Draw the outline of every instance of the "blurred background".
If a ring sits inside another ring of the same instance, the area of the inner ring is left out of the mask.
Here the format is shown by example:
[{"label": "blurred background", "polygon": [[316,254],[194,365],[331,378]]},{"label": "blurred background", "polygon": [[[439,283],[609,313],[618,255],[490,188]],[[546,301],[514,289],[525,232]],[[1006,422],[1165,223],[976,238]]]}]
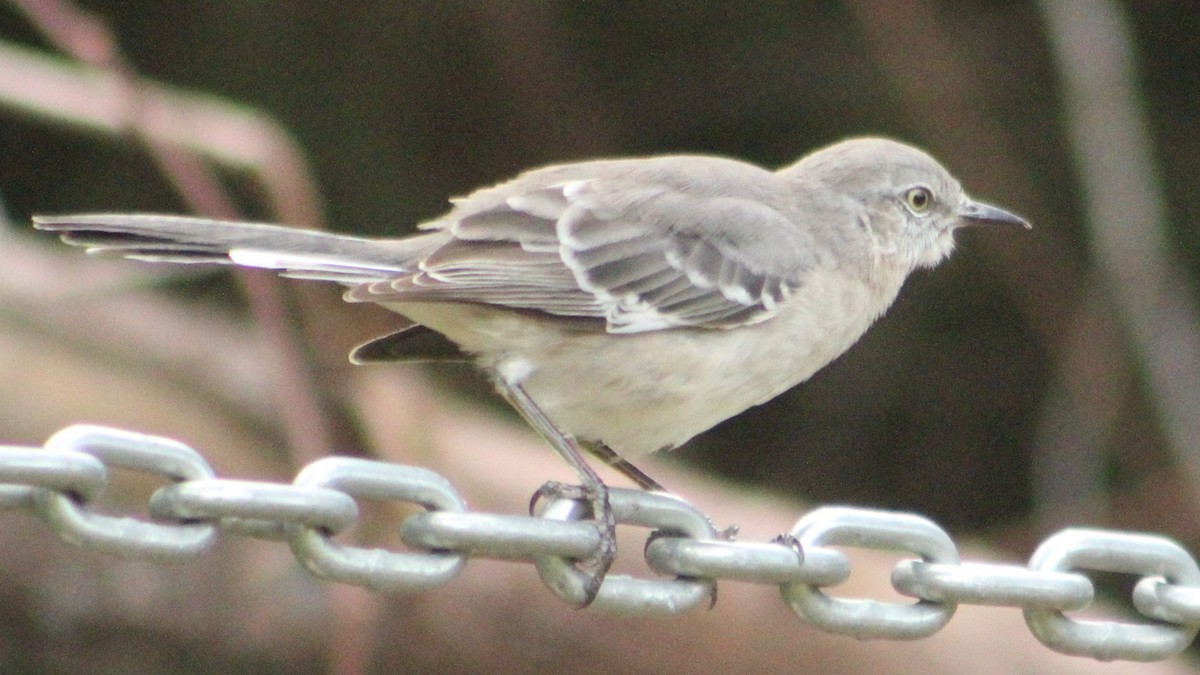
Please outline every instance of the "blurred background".
[{"label": "blurred background", "polygon": [[[643,462],[651,476],[677,462],[772,498],[912,510],[1020,559],[1059,526],[1085,525],[1166,533],[1200,553],[1200,294],[1200,7],[1174,2],[845,2],[799,3],[383,1],[346,4],[257,0],[62,2],[0,2],[0,197],[12,226],[0,243],[21,260],[6,266],[0,361],[10,385],[0,408],[0,442],[37,444],[61,425],[79,421],[118,423],[182,437],[206,454],[235,428],[246,452],[229,454],[221,473],[280,476],[326,449],[379,456],[380,434],[362,408],[364,376],[345,365],[345,348],[389,329],[388,314],[338,304],[337,289],[91,260],[27,229],[30,214],[93,211],[203,212],[367,234],[401,234],[446,210],[447,199],[542,164],[588,158],[686,152],[725,155],[775,167],[850,135],[883,134],[926,148],[955,174],[972,196],[1022,214],[1035,224],[1032,232],[966,230],[951,261],[911,278],[895,307],[849,352],[796,390],[720,426],[674,453]],[[482,407],[491,418],[509,415],[468,368],[422,374],[448,405]],[[373,370],[371,378],[412,377]]]}]

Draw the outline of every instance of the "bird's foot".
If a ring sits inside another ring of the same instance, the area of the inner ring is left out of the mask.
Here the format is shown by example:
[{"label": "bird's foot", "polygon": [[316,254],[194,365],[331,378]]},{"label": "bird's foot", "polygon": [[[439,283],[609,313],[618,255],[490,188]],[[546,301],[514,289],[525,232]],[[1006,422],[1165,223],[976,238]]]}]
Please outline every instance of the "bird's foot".
[{"label": "bird's foot", "polygon": [[[736,524],[731,524],[731,525],[722,530],[716,532],[716,538],[718,541],[733,542],[735,541],[740,531],[740,526]],[[712,519],[708,519],[711,526],[712,524]]]},{"label": "bird's foot", "polygon": [[552,481],[541,486],[532,497],[530,504],[530,512],[535,514],[537,504],[544,499],[567,499],[586,503],[591,511],[591,519],[595,521],[600,535],[599,545],[591,557],[580,561],[581,572],[587,577],[584,587],[584,600],[580,607],[586,607],[595,599],[603,581],[616,556],[617,551],[615,537],[616,521],[609,502],[608,490],[602,483],[594,487],[583,485],[573,485]]},{"label": "bird's foot", "polygon": [[790,549],[795,552],[800,561],[803,562],[804,556],[802,545],[798,538],[790,533],[782,533],[772,539],[771,543],[780,545]]}]

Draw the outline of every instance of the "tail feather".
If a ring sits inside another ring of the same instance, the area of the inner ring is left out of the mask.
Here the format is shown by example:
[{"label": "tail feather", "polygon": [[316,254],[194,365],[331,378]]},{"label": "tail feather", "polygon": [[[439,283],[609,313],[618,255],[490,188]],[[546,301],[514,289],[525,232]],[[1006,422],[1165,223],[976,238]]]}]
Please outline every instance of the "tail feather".
[{"label": "tail feather", "polygon": [[136,214],[86,214],[59,216],[34,216],[34,226],[39,229],[59,233],[64,242],[86,248],[89,253],[112,254],[145,261],[183,263],[224,263],[278,270],[287,276],[338,281],[353,284],[384,279],[413,271],[418,260],[436,245],[436,234],[389,240],[373,239],[265,224],[228,221],[191,217]]}]

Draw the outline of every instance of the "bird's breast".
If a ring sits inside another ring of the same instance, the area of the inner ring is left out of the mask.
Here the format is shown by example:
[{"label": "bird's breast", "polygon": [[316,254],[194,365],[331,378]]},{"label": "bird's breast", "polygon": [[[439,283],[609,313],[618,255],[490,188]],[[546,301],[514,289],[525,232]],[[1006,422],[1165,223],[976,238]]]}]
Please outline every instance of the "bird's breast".
[{"label": "bird's breast", "polygon": [[483,362],[495,371],[522,373],[525,389],[562,430],[580,439],[601,441],[626,457],[684,444],[695,435],[755,405],[766,402],[803,381],[848,349],[892,302],[898,288],[884,290],[838,273],[814,274],[801,289],[787,299],[776,316],[761,323],[730,329],[672,329],[624,335],[564,331],[521,314],[519,327],[510,325],[491,347],[479,351]]}]

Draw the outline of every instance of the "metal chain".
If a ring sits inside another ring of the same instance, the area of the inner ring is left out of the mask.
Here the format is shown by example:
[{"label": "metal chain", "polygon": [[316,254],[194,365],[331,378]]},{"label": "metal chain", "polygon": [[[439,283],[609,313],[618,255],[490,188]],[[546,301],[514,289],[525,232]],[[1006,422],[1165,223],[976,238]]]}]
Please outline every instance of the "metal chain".
[{"label": "metal chain", "polygon": [[[674,614],[713,605],[718,580],[774,585],[800,618],[825,630],[864,638],[915,639],[932,635],[950,620],[958,604],[1019,607],[1036,638],[1055,651],[1105,660],[1159,661],[1186,649],[1200,629],[1200,567],[1184,549],[1165,537],[1089,529],[1068,529],[1048,538],[1025,566],[962,562],[951,538],[933,522],[911,514],[839,507],[816,509],[800,519],[789,534],[770,544],[724,541],[701,512],[676,496],[611,488],[610,501],[617,523],[652,529],[644,551],[648,565],[664,579],[609,575],[591,608],[630,614]],[[585,508],[571,500],[551,500],[533,517],[472,512],[446,478],[425,469],[354,458],[328,457],[306,466],[290,484],[221,479],[197,452],[174,440],[84,424],[59,431],[41,448],[0,446],[0,508],[35,511],[64,540],[117,555],[168,562],[193,558],[209,547],[218,531],[288,542],[296,558],[317,577],[388,591],[418,591],[452,581],[471,557],[531,561],[552,593],[575,605],[583,600],[584,579],[577,562],[588,559],[600,543],[595,524],[579,520]],[[834,597],[823,590],[844,582],[852,572],[846,548],[882,549],[912,555],[894,566],[890,582],[899,593],[917,599],[909,604]],[[331,539],[359,521],[358,499],[407,503],[425,509],[404,518],[398,528],[407,552],[358,548]],[[109,467],[140,471],[169,480],[148,499],[149,520],[98,514],[90,505],[107,488]],[[1067,615],[1090,606],[1096,592],[1087,570],[1137,575],[1131,603],[1142,621],[1085,621]]]}]

